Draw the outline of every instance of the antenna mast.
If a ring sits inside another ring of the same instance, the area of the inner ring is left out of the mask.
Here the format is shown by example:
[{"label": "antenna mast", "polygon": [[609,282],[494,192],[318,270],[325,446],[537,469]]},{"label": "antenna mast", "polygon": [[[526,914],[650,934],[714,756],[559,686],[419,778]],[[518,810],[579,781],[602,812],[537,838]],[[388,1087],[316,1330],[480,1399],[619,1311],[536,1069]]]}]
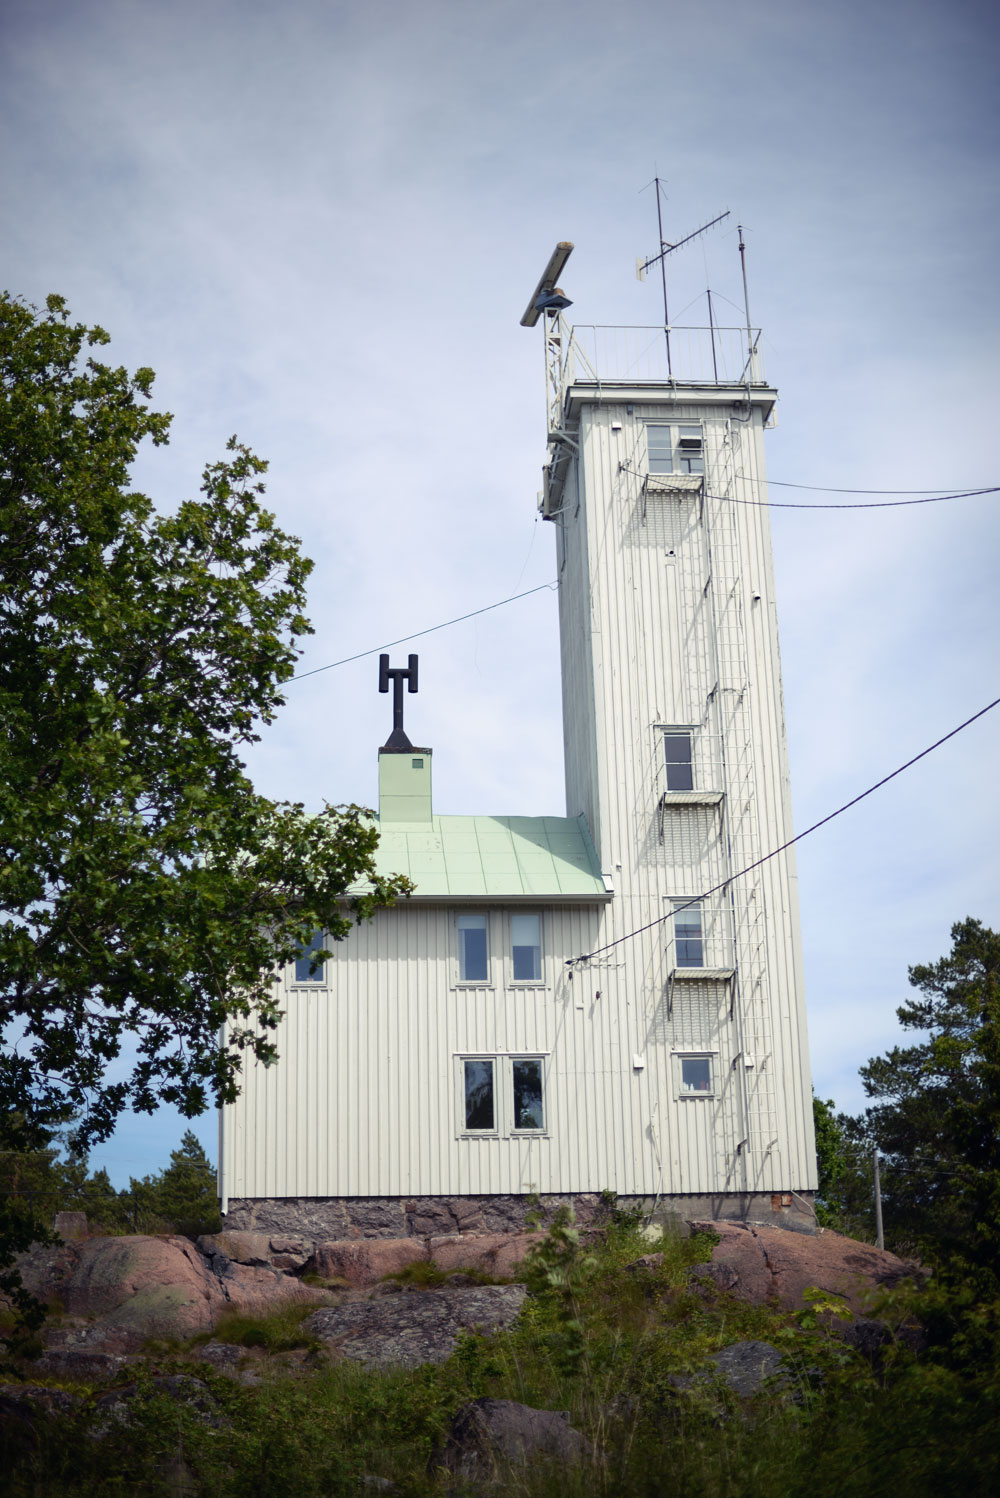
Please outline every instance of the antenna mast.
[{"label": "antenna mast", "polygon": [[661,272],[668,379],[673,380],[670,338],[670,331],[665,264],[667,255],[703,234],[730,215],[727,210],[680,240],[672,243],[665,240],[663,236],[661,194],[661,181],[656,175],[653,180],[656,188],[657,216],[660,248],[659,253],[644,260],[638,259],[636,265],[637,280],[645,279],[646,272],[655,264],[660,263]]}]

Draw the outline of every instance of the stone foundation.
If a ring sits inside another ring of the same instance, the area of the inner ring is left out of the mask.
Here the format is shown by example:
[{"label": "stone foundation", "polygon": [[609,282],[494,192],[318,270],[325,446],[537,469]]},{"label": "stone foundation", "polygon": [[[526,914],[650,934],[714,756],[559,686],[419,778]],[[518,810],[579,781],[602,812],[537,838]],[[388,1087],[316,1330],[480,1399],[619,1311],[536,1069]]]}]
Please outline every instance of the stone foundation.
[{"label": "stone foundation", "polygon": [[[436,1197],[230,1199],[224,1221],[226,1230],[298,1236],[316,1241],[444,1236],[448,1235],[525,1232],[528,1216],[539,1211],[538,1199],[522,1195]],[[692,1219],[732,1220],[808,1233],[816,1232],[811,1193],[790,1192],[724,1196],[619,1197],[614,1205],[623,1210],[639,1209],[655,1226],[680,1225]],[[608,1215],[609,1207],[598,1192],[543,1196],[540,1201],[543,1223],[561,1205],[571,1206],[581,1227],[597,1224]]]}]

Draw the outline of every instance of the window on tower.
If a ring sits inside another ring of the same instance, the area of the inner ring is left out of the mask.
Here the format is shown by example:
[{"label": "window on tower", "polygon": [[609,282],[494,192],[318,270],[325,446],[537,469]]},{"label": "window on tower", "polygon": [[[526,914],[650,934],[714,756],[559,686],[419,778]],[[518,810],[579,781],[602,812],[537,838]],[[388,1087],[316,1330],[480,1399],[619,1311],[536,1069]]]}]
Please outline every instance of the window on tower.
[{"label": "window on tower", "polygon": [[646,427],[648,473],[653,474],[704,474],[703,434],[701,424],[691,423],[681,424],[649,423]]},{"label": "window on tower", "polygon": [[702,432],[701,426],[696,423],[678,426],[675,456],[681,472],[693,474],[704,474],[704,462]]},{"label": "window on tower", "polygon": [[702,1055],[686,1055],[677,1057],[679,1076],[679,1089],[681,1097],[709,1097],[714,1094],[713,1075],[713,1056],[709,1054]]},{"label": "window on tower", "polygon": [[671,792],[689,791],[694,788],[692,745],[692,735],[690,731],[668,731],[665,735],[666,778],[667,790]]},{"label": "window on tower", "polygon": [[704,938],[703,907],[700,901],[675,902],[674,927],[674,937],[677,967],[694,967],[699,968],[704,966]]},{"label": "window on tower", "polygon": [[673,471],[673,445],[670,425],[651,425],[646,426],[648,467],[650,473],[669,473]]}]

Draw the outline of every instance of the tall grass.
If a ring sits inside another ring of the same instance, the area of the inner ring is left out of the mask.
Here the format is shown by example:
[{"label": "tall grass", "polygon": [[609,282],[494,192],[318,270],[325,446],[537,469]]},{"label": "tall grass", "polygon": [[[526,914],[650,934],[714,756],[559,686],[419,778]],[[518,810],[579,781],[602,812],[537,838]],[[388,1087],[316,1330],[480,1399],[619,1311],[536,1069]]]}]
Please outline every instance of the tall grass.
[{"label": "tall grass", "polygon": [[[217,1498],[331,1498],[375,1490],[365,1479],[381,1479],[409,1498],[440,1498],[449,1488],[432,1460],[456,1409],[470,1398],[491,1396],[564,1411],[591,1442],[593,1454],[580,1467],[556,1472],[536,1463],[507,1475],[500,1491],[529,1498],[831,1498],[905,1495],[909,1498],[977,1498],[995,1490],[1000,1385],[995,1364],[952,1369],[891,1344],[878,1372],[844,1346],[822,1317],[748,1306],[689,1282],[688,1270],[708,1253],[706,1241],[671,1236],[649,1245],[628,1218],[614,1221],[600,1243],[580,1240],[568,1219],[555,1227],[524,1271],[532,1293],[514,1329],[494,1338],[466,1336],[446,1365],[415,1370],[367,1370],[349,1362],[290,1371],[269,1365],[265,1352],[303,1343],[299,1307],[266,1324],[232,1322],[224,1335],[252,1349],[265,1376],[258,1386],[244,1387],[192,1360],[184,1368],[210,1386],[215,1416],[147,1388],[132,1406],[131,1423],[94,1436],[101,1418],[93,1407],[76,1422],[38,1423],[9,1437],[5,1472],[11,1497],[186,1494]],[[738,1400],[717,1382],[694,1378],[713,1350],[747,1339],[769,1341],[786,1355],[785,1379],[749,1400]],[[625,1266],[652,1250],[663,1256],[654,1267],[632,1272]]]}]

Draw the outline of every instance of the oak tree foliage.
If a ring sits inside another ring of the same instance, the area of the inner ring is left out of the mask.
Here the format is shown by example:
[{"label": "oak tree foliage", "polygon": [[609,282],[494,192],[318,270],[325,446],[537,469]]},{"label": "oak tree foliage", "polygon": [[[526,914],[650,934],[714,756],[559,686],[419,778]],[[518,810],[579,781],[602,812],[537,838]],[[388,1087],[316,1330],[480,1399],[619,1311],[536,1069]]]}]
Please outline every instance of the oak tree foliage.
[{"label": "oak tree foliage", "polygon": [[[303,612],[310,563],[262,504],[264,463],[236,440],[204,472],[200,495],[163,514],[129,485],[130,470],[140,442],[166,443],[171,418],[149,406],[152,370],[127,371],[95,357],[109,335],[71,321],[62,298],[51,297],[41,312],[8,295],[0,297],[0,1122],[0,1147],[31,1149],[72,1112],[78,1149],[109,1136],[123,1111],[173,1103],[188,1117],[236,1094],[242,1057],[274,1058],[279,1009],[274,974],[321,928],[335,939],[408,886],[374,872],[375,831],[358,806],[327,807],[318,815],[258,795],[243,768],[240,752],[276,714],[308,624]],[[366,892],[344,905],[345,892],[360,879]],[[2,1120],[16,1119],[13,1141]]]}]

